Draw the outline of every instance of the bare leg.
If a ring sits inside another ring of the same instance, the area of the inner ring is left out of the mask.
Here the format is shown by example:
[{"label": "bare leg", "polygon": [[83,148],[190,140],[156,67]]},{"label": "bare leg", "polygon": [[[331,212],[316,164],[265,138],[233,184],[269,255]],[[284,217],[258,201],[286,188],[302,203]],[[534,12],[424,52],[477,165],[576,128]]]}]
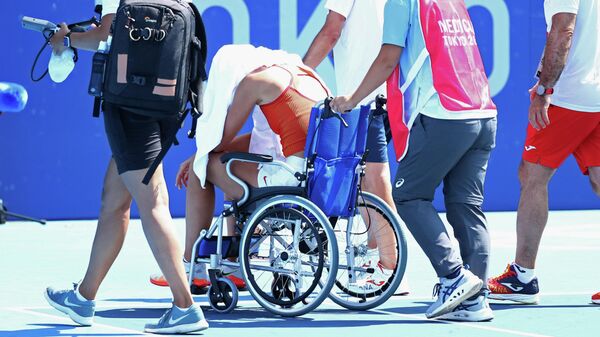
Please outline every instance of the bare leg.
[{"label": "bare leg", "polygon": [[130,210],[131,202],[132,198],[118,174],[115,162],[111,159],[108,166],[104,181],[101,202],[101,209],[96,232],[94,239],[88,267],[84,278],[79,286],[79,290],[82,296],[88,299],[95,299],[99,287],[115,260],[122,247],[125,237],[129,222]]},{"label": "bare leg", "polygon": [[[210,154],[207,172],[207,180],[209,181],[222,190],[224,194],[235,200],[241,199],[243,192],[242,188],[236,182],[229,178],[226,172],[226,165],[221,163],[220,158],[223,153],[213,153]],[[258,186],[257,179],[257,164],[241,162],[234,162],[232,165],[232,170],[235,175],[250,185],[255,187]]]},{"label": "bare leg", "polygon": [[515,262],[519,265],[525,268],[534,269],[537,255],[542,235],[548,219],[548,184],[556,170],[536,164],[522,161],[519,168],[519,177],[521,184],[521,192],[517,217],[517,245]]},{"label": "bare leg", "polygon": [[[393,203],[389,163],[367,163],[365,173],[362,182],[362,189],[367,192],[374,194],[384,200],[393,211],[397,213],[394,201]],[[374,225],[369,228],[369,241],[368,246],[371,248],[379,247],[380,252],[380,261],[385,268],[394,269],[396,264],[397,254],[395,240],[393,232],[391,228],[386,226],[381,226],[384,220],[378,215],[370,214],[371,218],[375,218]]]},{"label": "bare leg", "polygon": [[168,194],[161,164],[154,174],[148,185],[143,185],[141,181],[148,169],[125,172],[121,175],[122,179],[138,205],[145,235],[156,260],[172,291],[175,305],[181,308],[186,308],[192,305],[193,303],[183,264],[181,260],[182,253],[177,241],[169,208]]},{"label": "bare leg", "polygon": [[200,182],[193,170],[190,170],[188,184],[186,194],[186,236],[184,257],[186,261],[191,261],[191,257],[193,246],[199,236],[201,231],[208,228],[212,221],[215,204],[215,192],[214,185],[207,181],[204,189],[201,187]]},{"label": "bare leg", "polygon": [[[186,234],[184,255],[185,261],[191,261],[191,256],[194,244],[203,229],[208,229],[212,221],[215,205],[215,186],[209,181],[207,181],[203,190],[199,180],[194,171],[190,169],[187,189],[186,194]],[[250,138],[250,134],[244,134],[233,139],[229,145],[225,149],[226,152],[247,152],[249,148]],[[228,226],[231,234],[234,223],[228,218]]]},{"label": "bare leg", "polygon": [[600,197],[600,166],[595,166],[597,167],[589,167],[589,176],[593,191]]}]

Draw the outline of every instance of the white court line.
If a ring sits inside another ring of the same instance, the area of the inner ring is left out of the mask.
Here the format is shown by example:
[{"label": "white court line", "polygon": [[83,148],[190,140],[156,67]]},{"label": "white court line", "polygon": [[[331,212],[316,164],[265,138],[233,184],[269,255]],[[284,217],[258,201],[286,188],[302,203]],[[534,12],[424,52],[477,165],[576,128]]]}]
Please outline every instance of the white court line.
[{"label": "white court line", "polygon": [[[163,303],[148,303],[143,301],[115,302],[99,300],[96,305],[96,309],[134,309],[139,308],[162,309],[160,308],[168,309],[171,304],[167,302]],[[598,290],[589,290],[591,291],[579,292],[556,292],[540,293],[540,297],[580,296],[590,296]],[[394,296],[384,303],[414,301],[434,301],[431,296],[416,297],[418,296]],[[54,309],[48,305],[42,305],[40,306],[30,306],[18,308],[12,307],[0,307],[0,310],[5,309],[9,310],[13,309],[30,310]],[[258,304],[255,300],[240,300],[237,305],[247,305]],[[342,308],[328,298],[322,304]],[[197,300],[196,304],[207,305],[209,303],[204,301],[198,302]],[[535,307],[535,305],[526,305],[529,307]],[[517,302],[515,305],[519,305]]]},{"label": "white court line", "polygon": [[372,309],[369,311],[392,315],[413,319],[424,321],[432,322],[436,322],[453,325],[464,326],[476,329],[497,332],[505,333],[515,335],[531,337],[552,337],[554,336],[531,333],[523,332],[520,331],[501,328],[492,327],[463,322],[457,322],[438,320],[427,319],[420,314],[404,314],[391,312],[383,310],[376,309]]},{"label": "white court line", "polygon": [[[9,308],[4,309],[5,310],[32,315],[49,318],[56,319],[63,321],[67,321],[73,323],[75,328],[84,326],[79,326],[74,323],[71,319],[67,317],[49,314],[32,311],[27,309]],[[93,327],[100,327],[110,329],[115,331],[126,332],[129,334],[134,333],[140,335],[154,336],[152,334],[148,334],[142,331],[135,330],[104,324],[94,322]],[[44,308],[49,308],[48,306]]]},{"label": "white court line", "polygon": [[[100,301],[95,306],[96,309],[165,309],[165,310],[171,307],[171,303],[149,303],[141,301],[119,302],[114,303],[107,301]],[[29,306],[20,308],[6,307],[5,309],[10,310],[14,309],[21,310],[32,310],[55,309],[48,305],[42,305],[40,306]],[[250,304],[254,304],[258,305],[257,301],[251,300],[242,300],[238,301],[238,305]],[[208,302],[198,302],[197,300],[196,304],[205,305],[205,306],[209,305]],[[3,310],[0,306],[0,310]]]}]

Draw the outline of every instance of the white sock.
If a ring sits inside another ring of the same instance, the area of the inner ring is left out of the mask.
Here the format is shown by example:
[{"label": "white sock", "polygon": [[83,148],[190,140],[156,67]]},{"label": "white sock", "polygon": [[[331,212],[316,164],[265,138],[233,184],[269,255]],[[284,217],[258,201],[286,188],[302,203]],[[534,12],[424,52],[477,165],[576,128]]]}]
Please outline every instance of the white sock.
[{"label": "white sock", "polygon": [[520,282],[527,284],[531,282],[535,276],[535,270],[533,269],[525,268],[515,263],[513,263],[514,268],[517,274],[517,277]]},{"label": "white sock", "polygon": [[84,302],[91,301],[89,300],[82,295],[81,295],[79,291],[79,287],[78,285],[74,292],[76,296],[79,301],[86,301]]},{"label": "white sock", "polygon": [[173,306],[177,309],[182,312],[188,311],[193,305],[193,304],[189,307],[185,308],[181,308],[175,305]]}]

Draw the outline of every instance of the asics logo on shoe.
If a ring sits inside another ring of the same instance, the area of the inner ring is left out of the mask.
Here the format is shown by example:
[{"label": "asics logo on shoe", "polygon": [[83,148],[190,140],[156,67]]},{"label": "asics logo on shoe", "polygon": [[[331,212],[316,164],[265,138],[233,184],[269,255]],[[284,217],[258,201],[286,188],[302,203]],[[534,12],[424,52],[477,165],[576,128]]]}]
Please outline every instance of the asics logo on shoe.
[{"label": "asics logo on shoe", "polygon": [[516,292],[518,292],[524,289],[523,287],[518,286],[514,287],[512,283],[499,283],[506,287]]},{"label": "asics logo on shoe", "polygon": [[395,186],[396,188],[400,188],[404,183],[406,181],[403,178],[399,179],[397,182],[396,180]]},{"label": "asics logo on shoe", "polygon": [[537,149],[535,146],[531,146],[527,145],[525,146],[525,150],[529,152],[529,151]]}]

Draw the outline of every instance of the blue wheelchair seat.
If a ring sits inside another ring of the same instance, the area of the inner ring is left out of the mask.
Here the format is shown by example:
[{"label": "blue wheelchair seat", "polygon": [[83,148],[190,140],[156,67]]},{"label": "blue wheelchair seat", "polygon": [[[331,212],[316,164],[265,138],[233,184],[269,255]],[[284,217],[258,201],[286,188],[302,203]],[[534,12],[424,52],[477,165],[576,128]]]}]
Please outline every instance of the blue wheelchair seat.
[{"label": "blue wheelchair seat", "polygon": [[341,116],[347,124],[346,127],[339,118],[323,118],[326,113],[324,106],[312,108],[305,149],[305,156],[309,161],[309,170],[307,179],[308,197],[313,202],[329,217],[346,217],[353,216],[356,211],[356,203],[360,180],[360,173],[357,169],[361,162],[365,152],[370,111],[370,106],[363,106]]}]

